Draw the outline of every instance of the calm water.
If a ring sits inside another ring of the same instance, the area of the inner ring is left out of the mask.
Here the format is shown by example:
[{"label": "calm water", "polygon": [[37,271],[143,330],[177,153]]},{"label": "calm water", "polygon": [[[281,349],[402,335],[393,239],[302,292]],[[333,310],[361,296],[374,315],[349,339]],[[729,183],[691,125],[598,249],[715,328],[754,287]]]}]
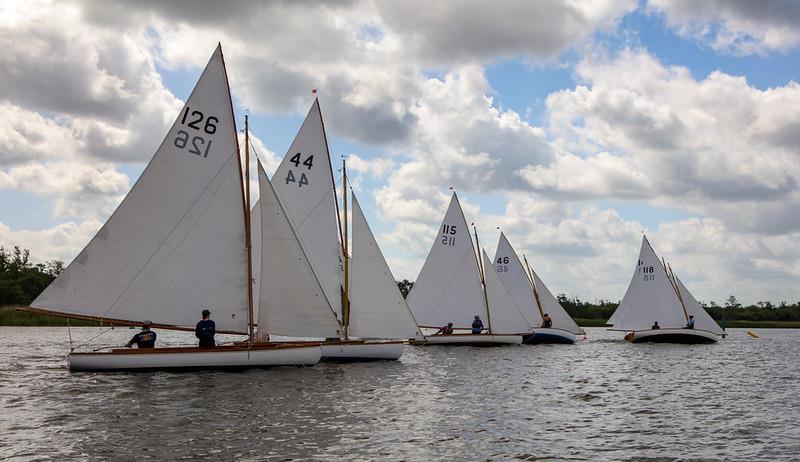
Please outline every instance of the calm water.
[{"label": "calm water", "polygon": [[[425,460],[800,460],[800,381],[800,360],[796,355],[800,330],[759,330],[760,340],[733,328],[730,338],[716,345],[630,345],[617,333],[589,328],[589,339],[572,346],[526,346],[480,349],[465,347],[407,347],[402,361],[227,372],[68,373],[64,358],[68,345],[66,328],[0,328],[0,459],[7,460]],[[96,345],[123,344],[135,331],[120,328],[101,337]],[[100,331],[96,328],[77,328],[73,330],[74,340],[88,339]],[[185,334],[160,332],[161,345],[177,341]]]}]

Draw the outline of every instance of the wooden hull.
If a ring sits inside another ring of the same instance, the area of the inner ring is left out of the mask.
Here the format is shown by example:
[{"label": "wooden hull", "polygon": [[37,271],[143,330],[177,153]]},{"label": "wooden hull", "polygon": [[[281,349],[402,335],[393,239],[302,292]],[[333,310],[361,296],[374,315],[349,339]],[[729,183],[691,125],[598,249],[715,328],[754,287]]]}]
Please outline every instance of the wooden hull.
[{"label": "wooden hull", "polygon": [[321,348],[318,344],[256,344],[250,347],[246,345],[220,346],[215,348],[179,347],[144,349],[117,349],[110,352],[78,353],[71,353],[68,359],[70,371],[115,371],[138,370],[187,369],[236,369],[281,366],[315,365],[321,358]]},{"label": "wooden hull", "polygon": [[530,334],[523,335],[523,344],[529,345],[538,344],[574,344],[577,339],[576,335],[571,332],[562,329],[552,328],[539,328],[541,329],[536,329]]},{"label": "wooden hull", "polygon": [[448,335],[430,335],[414,341],[413,344],[420,345],[465,346],[477,346],[482,347],[512,345],[518,345],[522,343],[522,335],[517,334],[511,335],[479,334],[450,334]]},{"label": "wooden hull", "polygon": [[647,342],[656,343],[702,344],[716,343],[720,337],[711,332],[699,329],[664,328],[662,329],[637,331],[629,332],[624,338],[633,343],[643,343]]},{"label": "wooden hull", "polygon": [[324,342],[321,347],[322,349],[322,361],[329,362],[362,362],[386,360],[397,360],[402,356],[404,348],[404,341],[353,341],[351,342]]}]

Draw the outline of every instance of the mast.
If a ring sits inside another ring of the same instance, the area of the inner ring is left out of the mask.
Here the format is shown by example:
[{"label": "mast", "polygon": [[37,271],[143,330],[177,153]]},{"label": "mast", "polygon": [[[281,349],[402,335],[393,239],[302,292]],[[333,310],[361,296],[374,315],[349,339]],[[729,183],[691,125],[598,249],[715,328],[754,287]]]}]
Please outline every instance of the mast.
[{"label": "mast", "polygon": [[[483,291],[485,307],[486,307],[488,330],[489,334],[493,333],[492,332],[491,327],[491,317],[488,300],[488,294],[486,284],[484,268],[482,262],[482,258],[478,258],[478,263],[481,280]],[[476,226],[473,224],[476,246],[478,253],[480,252],[480,248]]]},{"label": "mast", "polygon": [[526,265],[531,286],[538,309],[543,319],[544,314],[538,292],[534,281],[533,274],[532,270],[529,264],[525,255],[522,255]]},{"label": "mast", "polygon": [[677,295],[683,309],[684,314],[687,322],[688,322],[689,316],[683,300],[675,277],[670,265],[667,264],[668,273],[668,277]]},{"label": "mast", "polygon": [[252,247],[251,225],[250,206],[250,197],[249,176],[250,172],[249,151],[249,124],[248,115],[245,113],[245,177],[244,181],[245,203],[245,236],[247,253],[248,285],[248,329],[249,341],[252,342],[254,338],[254,324],[253,293]]},{"label": "mast", "polygon": [[344,157],[342,160],[343,165],[342,169],[343,173],[343,240],[342,244],[344,263],[343,261],[344,275],[343,298],[342,310],[343,324],[345,339],[347,339],[349,334],[350,316],[349,289],[349,265],[348,224],[347,182],[346,167],[346,160]]}]

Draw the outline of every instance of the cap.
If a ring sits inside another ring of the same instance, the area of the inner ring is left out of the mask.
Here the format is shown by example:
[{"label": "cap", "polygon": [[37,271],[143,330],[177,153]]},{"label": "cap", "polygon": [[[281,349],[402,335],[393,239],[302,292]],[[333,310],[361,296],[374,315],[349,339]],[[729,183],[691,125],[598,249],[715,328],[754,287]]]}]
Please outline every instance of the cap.
[{"label": "cap", "polygon": [[152,321],[148,320],[144,320],[142,323],[143,326],[150,326],[152,323]]},{"label": "cap", "polygon": [[204,309],[203,311],[202,309],[202,315],[205,316],[210,315],[210,311],[208,309]]}]

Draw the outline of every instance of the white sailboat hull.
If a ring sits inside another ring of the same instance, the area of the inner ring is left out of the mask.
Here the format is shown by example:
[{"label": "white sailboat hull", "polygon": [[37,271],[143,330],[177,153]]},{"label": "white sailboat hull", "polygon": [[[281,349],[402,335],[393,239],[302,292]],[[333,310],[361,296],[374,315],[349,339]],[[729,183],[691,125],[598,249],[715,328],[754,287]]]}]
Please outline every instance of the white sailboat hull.
[{"label": "white sailboat hull", "polygon": [[333,362],[354,362],[388,360],[398,360],[403,354],[404,346],[402,341],[395,342],[334,342],[322,344],[322,360]]},{"label": "white sailboat hull", "polygon": [[249,348],[245,346],[223,346],[214,348],[180,347],[141,349],[119,349],[109,352],[75,353],[70,354],[68,359],[70,371],[111,371],[134,370],[227,368],[252,368],[278,366],[313,365],[320,361],[322,352],[319,344],[284,345],[268,344],[256,344]]},{"label": "white sailboat hull", "polygon": [[418,339],[413,342],[416,345],[438,345],[461,346],[490,346],[513,345],[518,345],[522,343],[522,335],[514,334],[503,335],[489,334],[450,334],[448,335],[435,335],[423,336],[422,339]]},{"label": "white sailboat hull", "polygon": [[702,344],[705,343],[714,343],[719,340],[719,336],[709,331],[698,329],[672,328],[661,328],[663,329],[650,330],[632,331],[625,335],[625,339],[633,343],[642,343],[646,342],[661,343]]},{"label": "white sailboat hull", "polygon": [[574,344],[578,337],[573,333],[566,330],[555,328],[541,328],[539,329],[534,329],[532,333],[523,336],[523,343],[527,345],[538,344]]}]

